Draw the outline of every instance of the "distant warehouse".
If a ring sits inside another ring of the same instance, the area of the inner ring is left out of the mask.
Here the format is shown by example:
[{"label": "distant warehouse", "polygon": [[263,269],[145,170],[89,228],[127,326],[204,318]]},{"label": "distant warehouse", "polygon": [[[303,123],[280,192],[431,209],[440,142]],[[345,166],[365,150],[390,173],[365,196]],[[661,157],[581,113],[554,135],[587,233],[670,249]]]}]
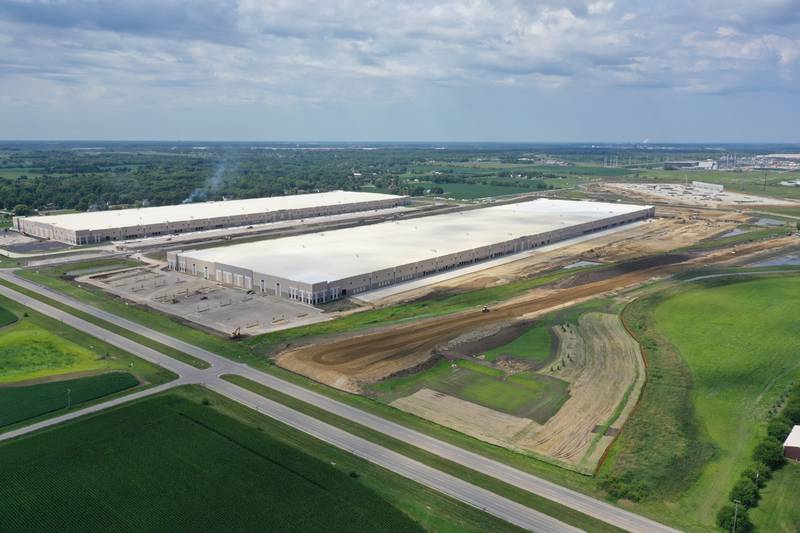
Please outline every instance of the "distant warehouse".
[{"label": "distant warehouse", "polygon": [[18,231],[36,237],[55,240],[71,244],[87,244],[107,241],[124,240],[265,223],[278,221],[394,207],[408,203],[408,197],[365,192],[334,191],[328,192],[287,196],[185,204],[167,206],[92,212],[50,216],[14,217],[13,224]]},{"label": "distant warehouse", "polygon": [[606,203],[539,199],[533,201],[331,231],[201,250],[169,252],[167,258],[171,268],[225,284],[310,303],[319,303],[416,278],[451,268],[526,250],[654,216],[654,207]]}]

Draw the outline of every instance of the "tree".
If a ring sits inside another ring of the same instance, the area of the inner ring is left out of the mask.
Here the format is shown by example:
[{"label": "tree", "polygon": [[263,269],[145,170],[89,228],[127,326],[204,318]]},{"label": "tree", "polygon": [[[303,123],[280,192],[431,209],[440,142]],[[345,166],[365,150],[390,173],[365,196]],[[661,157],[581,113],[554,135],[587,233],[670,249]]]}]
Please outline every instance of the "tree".
[{"label": "tree", "polygon": [[771,437],[767,437],[760,442],[756,447],[753,453],[753,459],[766,465],[773,470],[782,466],[785,460],[783,454],[783,448],[781,443],[777,440]]},{"label": "tree", "polygon": [[771,476],[771,471],[767,465],[758,462],[754,462],[742,472],[742,477],[752,480],[759,488],[763,488],[767,481]]},{"label": "tree", "polygon": [[14,216],[28,216],[31,212],[30,208],[24,204],[18,204],[13,207],[12,212]]},{"label": "tree", "polygon": [[759,496],[758,488],[755,482],[747,477],[741,477],[735,484],[731,490],[729,498],[732,502],[738,501],[740,504],[748,508],[754,507],[758,504]]},{"label": "tree", "polygon": [[784,416],[780,416],[773,419],[768,423],[767,432],[769,436],[779,441],[784,441],[791,431],[793,425],[791,420]]},{"label": "tree", "polygon": [[784,407],[781,415],[787,418],[793,423],[796,424],[800,424],[800,395],[792,394],[787,401]]},{"label": "tree", "polygon": [[734,521],[735,523],[735,531],[738,533],[746,533],[753,530],[753,526],[749,519],[746,509],[741,506],[737,510],[734,504],[725,504],[720,510],[717,515],[717,523],[720,528],[726,531],[730,532],[734,531]]}]

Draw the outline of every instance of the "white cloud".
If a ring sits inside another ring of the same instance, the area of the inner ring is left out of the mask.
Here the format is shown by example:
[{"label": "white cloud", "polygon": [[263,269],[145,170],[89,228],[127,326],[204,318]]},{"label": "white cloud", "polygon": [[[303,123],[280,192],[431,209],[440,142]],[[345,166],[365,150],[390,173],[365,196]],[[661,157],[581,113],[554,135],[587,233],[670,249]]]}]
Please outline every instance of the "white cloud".
[{"label": "white cloud", "polygon": [[[797,24],[792,24],[791,2],[772,0],[755,11],[748,2],[699,0],[645,5],[630,1],[549,1],[533,3],[523,0],[398,0],[394,2],[347,0],[251,0],[208,2],[118,0],[112,7],[101,1],[77,1],[55,5],[36,2],[6,2],[0,5],[0,90],[13,90],[32,103],[55,105],[51,94],[112,101],[136,98],[142,101],[169,99],[177,103],[231,102],[300,103],[403,99],[431,86],[599,87],[622,86],[680,90],[726,91],[749,90],[753,85],[789,89],[800,57]],[[44,79],[41,90],[28,90]]]}]

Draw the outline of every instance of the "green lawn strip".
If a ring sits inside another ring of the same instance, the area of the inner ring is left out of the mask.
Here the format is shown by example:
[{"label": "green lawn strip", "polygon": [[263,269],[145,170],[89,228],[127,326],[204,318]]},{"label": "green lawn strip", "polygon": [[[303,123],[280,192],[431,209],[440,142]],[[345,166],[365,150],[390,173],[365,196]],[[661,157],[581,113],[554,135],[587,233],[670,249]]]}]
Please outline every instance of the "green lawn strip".
[{"label": "green lawn strip", "polygon": [[223,379],[268,398],[360,437],[412,458],[425,464],[551,516],[571,525],[591,531],[619,531],[617,528],[564,506],[507,484],[499,480],[462,466],[341,417],[242,377],[233,375],[223,375]]},{"label": "green lawn strip", "polygon": [[[49,502],[48,513],[40,513],[36,505],[24,505],[23,516],[11,518],[27,525],[48,521],[77,530],[143,531],[148,530],[214,530],[241,531],[266,530],[314,531],[349,530],[403,531],[423,528],[442,532],[515,531],[519,530],[489,515],[426,488],[198,386],[189,386],[127,404],[0,446],[0,463],[11,465],[9,481],[0,489],[13,495],[7,501],[0,497],[0,515],[15,511],[25,497]],[[50,468],[48,479],[40,484],[39,480]],[[23,470],[33,461],[31,472]],[[82,484],[83,475],[93,477]]]},{"label": "green lawn strip", "polygon": [[47,267],[49,271],[61,276],[70,277],[75,277],[108,271],[140,266],[142,262],[121,258],[110,258],[108,259],[98,259],[66,264],[55,267]]},{"label": "green lawn strip", "polygon": [[126,372],[111,372],[98,375],[60,381],[23,386],[0,387],[0,427],[14,424],[74,406],[80,406],[84,403],[138,386],[140,382],[133,375]]},{"label": "green lawn strip", "polygon": [[254,363],[287,343],[307,340],[314,337],[395,324],[405,321],[438,316],[474,308],[516,296],[522,291],[542,286],[580,271],[593,269],[599,267],[584,269],[562,270],[499,286],[461,293],[430,297],[419,301],[355,313],[333,320],[269,333],[233,342],[200,330],[188,327],[168,316],[149,309],[144,309],[109,296],[97,288],[79,285],[54,275],[49,275],[46,270],[35,271],[27,269],[18,271],[20,277],[51,288],[82,301],[213,352],[239,361]]},{"label": "green lawn strip", "polygon": [[759,531],[768,532],[775,532],[796,533],[800,519],[800,508],[797,504],[797,499],[800,492],[800,463],[789,462],[780,469],[773,472],[773,476],[761,491],[761,499],[757,507],[749,510],[749,516]]},{"label": "green lawn strip", "polygon": [[62,303],[20,286],[4,280],[0,280],[0,284],[15,290],[73,315],[77,317],[160,352],[175,359],[197,368],[204,369],[210,367],[210,364],[202,360],[148,338],[132,332],[128,330]]}]

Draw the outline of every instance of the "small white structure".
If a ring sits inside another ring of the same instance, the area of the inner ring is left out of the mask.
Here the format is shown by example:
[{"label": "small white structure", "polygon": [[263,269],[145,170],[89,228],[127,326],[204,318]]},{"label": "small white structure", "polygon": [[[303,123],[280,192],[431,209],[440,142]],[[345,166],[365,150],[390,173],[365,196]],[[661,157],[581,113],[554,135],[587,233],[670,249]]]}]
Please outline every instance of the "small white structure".
[{"label": "small white structure", "polygon": [[722,193],[724,190],[724,186],[720,184],[717,184],[699,181],[692,181],[692,187],[696,189],[700,189],[705,190],[712,193]]},{"label": "small white structure", "polygon": [[784,456],[789,459],[796,461],[800,461],[800,425],[795,425],[783,444]]}]

